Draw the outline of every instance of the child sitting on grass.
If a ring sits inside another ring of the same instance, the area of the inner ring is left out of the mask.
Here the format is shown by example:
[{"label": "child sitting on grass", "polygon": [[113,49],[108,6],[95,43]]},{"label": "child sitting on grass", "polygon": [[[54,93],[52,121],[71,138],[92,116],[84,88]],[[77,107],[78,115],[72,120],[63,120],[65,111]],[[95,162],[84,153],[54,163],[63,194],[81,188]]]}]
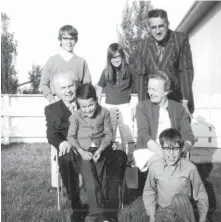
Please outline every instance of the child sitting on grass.
[{"label": "child sitting on grass", "polygon": [[181,157],[184,142],[180,133],[176,129],[170,128],[160,133],[159,140],[163,150],[163,158],[157,160],[150,165],[148,174],[143,193],[143,199],[145,208],[147,213],[150,217],[150,222],[191,222],[195,222],[195,219],[192,206],[190,200],[191,194],[195,201],[196,199],[199,213],[199,222],[206,222],[206,218],[208,209],[208,197],[206,191],[196,167],[193,163]]},{"label": "child sitting on grass", "polygon": [[76,89],[76,101],[80,109],[73,113],[69,120],[70,120],[70,124],[67,138],[71,145],[75,147],[80,157],[78,163],[85,184],[89,208],[89,213],[95,217],[97,222],[110,221],[110,216],[106,212],[114,211],[111,217],[116,215],[118,204],[118,189],[123,177],[125,168],[126,167],[127,157],[123,151],[117,150],[113,151],[111,147],[112,141],[112,131],[110,115],[108,110],[98,104],[95,88],[90,84],[83,84]]}]

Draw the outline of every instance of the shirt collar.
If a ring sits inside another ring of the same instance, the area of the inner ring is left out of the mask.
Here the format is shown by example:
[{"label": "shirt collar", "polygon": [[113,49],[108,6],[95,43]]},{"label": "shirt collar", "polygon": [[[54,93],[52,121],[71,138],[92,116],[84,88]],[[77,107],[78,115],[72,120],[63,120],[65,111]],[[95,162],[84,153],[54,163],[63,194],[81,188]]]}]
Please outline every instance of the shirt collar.
[{"label": "shirt collar", "polygon": [[72,53],[65,51],[61,46],[58,50],[58,54],[66,61],[69,61],[74,55],[73,51]]},{"label": "shirt collar", "polygon": [[[163,108],[168,109],[169,105],[169,99],[167,97],[166,106]],[[154,106],[158,107],[159,109],[160,107],[160,105],[155,103],[152,103],[151,100],[150,101],[153,105]]]},{"label": "shirt collar", "polygon": [[72,107],[75,109],[73,110],[77,110],[77,106],[76,101],[74,101],[70,103],[66,103],[63,101],[65,105],[67,108]]},{"label": "shirt collar", "polygon": [[[176,169],[178,166],[180,171],[181,167],[181,156],[180,158],[176,164]],[[164,170],[167,165],[168,167],[167,161],[166,163],[165,159],[163,159],[163,162]]]}]

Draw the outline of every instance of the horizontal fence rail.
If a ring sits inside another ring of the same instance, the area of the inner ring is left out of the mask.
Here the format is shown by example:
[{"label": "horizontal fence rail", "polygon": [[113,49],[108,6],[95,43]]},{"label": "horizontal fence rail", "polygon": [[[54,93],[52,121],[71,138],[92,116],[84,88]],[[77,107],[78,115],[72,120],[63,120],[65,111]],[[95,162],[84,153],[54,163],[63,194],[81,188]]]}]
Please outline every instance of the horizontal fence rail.
[{"label": "horizontal fence rail", "polygon": [[[7,94],[3,94],[1,97],[1,142],[7,144],[13,142],[47,142],[46,135],[46,122],[44,112],[44,108],[49,104],[47,100],[41,95],[31,95],[15,94],[11,95]],[[196,109],[192,123],[192,128],[196,137],[196,143],[200,145],[201,144],[206,144],[211,147],[217,147],[221,148],[221,95],[216,93],[215,95],[208,97],[208,95],[201,95],[197,98]],[[138,101],[136,94],[132,94],[131,99],[131,107],[135,109]],[[136,137],[137,132],[136,127],[136,120],[134,123],[134,136]],[[102,105],[104,105],[105,95],[102,95]]]}]

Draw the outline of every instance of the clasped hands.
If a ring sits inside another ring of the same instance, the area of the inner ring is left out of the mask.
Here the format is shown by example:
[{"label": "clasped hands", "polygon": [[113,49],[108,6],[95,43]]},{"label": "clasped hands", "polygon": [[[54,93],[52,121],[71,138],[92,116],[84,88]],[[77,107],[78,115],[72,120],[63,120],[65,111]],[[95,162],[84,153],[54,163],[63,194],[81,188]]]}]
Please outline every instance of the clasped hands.
[{"label": "clasped hands", "polygon": [[[80,149],[79,152],[80,156],[81,154],[82,159],[86,160],[88,161],[92,159],[96,162],[98,161],[101,155],[102,150],[99,149],[94,152],[94,155],[93,153],[83,149]],[[59,146],[59,156],[61,156],[65,154],[70,152],[71,146],[71,144],[66,141],[63,141]]]},{"label": "clasped hands", "polygon": [[98,149],[93,155],[93,153],[86,150],[83,150],[83,148],[80,152],[80,154],[83,159],[88,161],[92,159],[96,162],[98,161],[101,155],[101,150]]}]

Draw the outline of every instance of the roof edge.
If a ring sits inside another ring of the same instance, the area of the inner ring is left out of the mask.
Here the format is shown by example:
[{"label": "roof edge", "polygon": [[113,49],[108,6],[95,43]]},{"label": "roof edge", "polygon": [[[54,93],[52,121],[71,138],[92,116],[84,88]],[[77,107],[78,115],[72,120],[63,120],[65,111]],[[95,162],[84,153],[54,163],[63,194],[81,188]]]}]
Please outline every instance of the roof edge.
[{"label": "roof edge", "polygon": [[195,1],[186,14],[182,20],[177,27],[176,30],[177,31],[188,33],[191,32],[191,31],[197,22],[209,12],[219,1]]}]

